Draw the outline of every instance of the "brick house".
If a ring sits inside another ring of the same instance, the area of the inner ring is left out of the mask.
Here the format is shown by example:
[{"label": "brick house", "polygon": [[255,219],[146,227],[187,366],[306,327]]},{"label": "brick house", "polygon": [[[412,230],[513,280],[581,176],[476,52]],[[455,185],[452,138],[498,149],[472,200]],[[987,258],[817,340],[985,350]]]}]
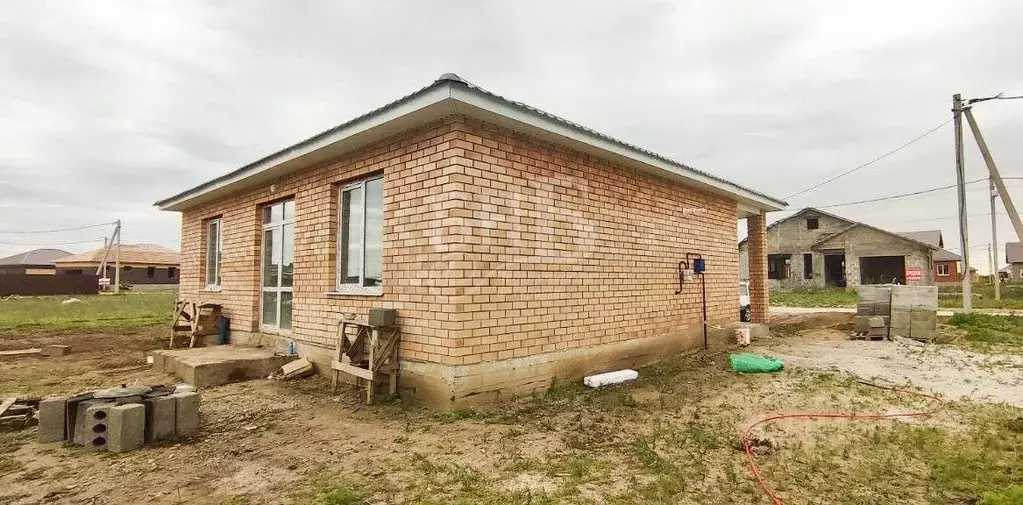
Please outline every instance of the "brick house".
[{"label": "brick house", "polygon": [[[397,308],[402,337],[400,390],[404,397],[439,407],[485,401],[546,387],[551,380],[645,363],[703,344],[699,282],[686,283],[679,295],[678,265],[688,251],[706,259],[707,318],[715,325],[737,322],[737,256],[734,245],[737,219],[746,217],[751,236],[763,238],[764,215],[785,203],[484,90],[448,73],[426,88],[155,205],[182,214],[181,298],[220,303],[231,320],[232,340],[284,348],[290,344],[321,368],[328,365],[342,313],[365,315],[371,307]],[[755,318],[766,319],[765,263],[753,264],[762,275],[751,286]]]},{"label": "brick house", "polygon": [[51,249],[45,248],[32,250],[6,257],[0,259],[0,274],[46,275],[53,275],[56,273],[55,260],[71,255],[73,253],[57,249]]},{"label": "brick house", "polygon": [[[179,283],[180,256],[177,251],[155,244],[121,244],[120,261],[121,268],[120,279],[122,283],[133,285],[136,289],[174,289]],[[93,273],[100,269],[104,257],[106,255],[107,265],[103,276],[111,280],[115,279],[115,254],[112,249],[108,254],[106,246],[96,249],[64,257],[55,261],[57,275],[77,275]]]},{"label": "brick house", "polygon": [[[769,284],[775,288],[789,289],[799,287],[839,287],[852,288],[860,284],[889,283],[893,281],[903,284],[918,285],[929,285],[934,283],[939,272],[944,273],[936,264],[936,260],[948,261],[957,256],[943,249],[940,231],[895,233],[812,208],[806,208],[767,227],[767,256]],[[740,279],[747,279],[749,269],[747,265],[748,245],[745,239],[739,243],[740,267]]]},{"label": "brick house", "polygon": [[[961,256],[945,249],[942,235],[940,230],[928,230],[913,232],[899,232],[899,234],[933,246],[938,249],[932,251],[932,276],[935,284],[955,284],[962,281],[960,264],[962,260]],[[974,274],[976,270],[971,268]]]}]

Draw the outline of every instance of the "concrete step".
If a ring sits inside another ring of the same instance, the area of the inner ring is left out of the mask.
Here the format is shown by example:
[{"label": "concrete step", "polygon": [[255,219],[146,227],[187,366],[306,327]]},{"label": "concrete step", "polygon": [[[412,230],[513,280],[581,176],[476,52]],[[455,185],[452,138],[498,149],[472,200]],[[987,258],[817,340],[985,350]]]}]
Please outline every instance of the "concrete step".
[{"label": "concrete step", "polygon": [[154,369],[177,376],[183,381],[196,387],[201,388],[267,377],[282,366],[299,357],[276,354],[266,349],[228,345],[214,346],[189,349],[157,350],[152,352]]}]

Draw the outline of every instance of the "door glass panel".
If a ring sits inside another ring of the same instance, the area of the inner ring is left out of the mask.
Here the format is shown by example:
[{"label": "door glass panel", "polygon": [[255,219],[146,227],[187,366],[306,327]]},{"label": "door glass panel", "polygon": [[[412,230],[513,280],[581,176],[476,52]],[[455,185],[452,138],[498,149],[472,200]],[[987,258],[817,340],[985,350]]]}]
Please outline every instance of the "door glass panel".
[{"label": "door glass panel", "polygon": [[274,326],[277,325],[277,292],[262,292],[262,324]]},{"label": "door glass panel", "polygon": [[363,222],[362,207],[362,191],[360,187],[343,192],[342,203],[342,241],[340,254],[342,258],[341,273],[341,283],[345,284],[358,283],[361,273],[362,226]]},{"label": "door glass panel", "polygon": [[278,203],[270,206],[271,212],[271,222],[281,222],[284,218],[284,207],[283,203]]},{"label": "door glass panel", "polygon": [[278,275],[278,267],[280,259],[280,254],[279,249],[280,245],[280,229],[264,230],[263,259],[263,287],[278,287],[279,278]]},{"label": "door glass panel", "polygon": [[281,259],[282,263],[281,278],[281,287],[289,287],[293,286],[294,256],[294,226],[288,223],[281,228],[283,233],[282,242],[282,250]]},{"label": "door glass panel", "polygon": [[271,220],[272,206],[264,206],[262,210],[262,220],[263,224],[269,224]]},{"label": "door glass panel", "polygon": [[293,220],[295,211],[295,204],[294,200],[290,200],[283,202],[283,220]]},{"label": "door glass panel", "polygon": [[280,328],[285,329],[290,329],[292,325],[291,323],[292,319],[292,292],[280,292]]},{"label": "door glass panel", "polygon": [[382,178],[378,178],[366,182],[365,257],[365,271],[364,286],[381,286],[382,274],[383,222],[383,190]]}]

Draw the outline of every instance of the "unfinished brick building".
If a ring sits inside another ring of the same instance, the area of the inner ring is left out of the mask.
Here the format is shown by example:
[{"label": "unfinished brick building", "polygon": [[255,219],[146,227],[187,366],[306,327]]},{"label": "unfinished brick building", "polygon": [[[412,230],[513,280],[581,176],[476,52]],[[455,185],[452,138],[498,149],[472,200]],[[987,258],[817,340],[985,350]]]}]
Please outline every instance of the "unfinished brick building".
[{"label": "unfinished brick building", "polygon": [[[764,247],[764,213],[785,203],[473,86],[449,73],[430,86],[383,107],[157,204],[162,209],[182,212],[181,298],[223,304],[235,341],[257,342],[283,349],[293,343],[297,352],[321,366],[328,364],[342,313],[365,315],[370,307],[397,308],[401,330],[399,387],[404,397],[441,407],[484,401],[546,387],[553,378],[575,378],[585,373],[647,363],[702,344],[701,288],[698,280],[679,286],[678,263],[690,252],[706,258],[707,319],[715,326],[738,321],[738,256],[735,246],[737,219],[747,217],[751,235]],[[766,261],[754,262],[754,318],[767,318]]]}]

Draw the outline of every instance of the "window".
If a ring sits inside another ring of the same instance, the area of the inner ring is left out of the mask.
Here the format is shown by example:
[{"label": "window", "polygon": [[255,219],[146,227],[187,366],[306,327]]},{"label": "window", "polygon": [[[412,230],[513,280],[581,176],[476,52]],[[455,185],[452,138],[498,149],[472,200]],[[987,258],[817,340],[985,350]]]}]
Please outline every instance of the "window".
[{"label": "window", "polygon": [[132,266],[125,266],[121,268],[124,272],[128,272],[133,270]]},{"label": "window", "polygon": [[68,270],[64,270],[64,274],[69,275],[82,275],[84,270],[80,269],[70,269]]},{"label": "window", "polygon": [[783,280],[788,278],[788,271],[790,259],[790,255],[786,254],[768,254],[768,279]]},{"label": "window", "polygon": [[177,275],[177,268],[175,267],[169,267],[167,270],[168,279],[175,279]]},{"label": "window", "polygon": [[339,210],[337,288],[337,292],[360,294],[382,294],[383,206],[383,183],[381,175],[373,178],[345,185],[339,189]]},{"label": "window", "polygon": [[815,230],[819,228],[819,217],[811,217],[806,219],[806,226],[807,230]]},{"label": "window", "polygon": [[804,279],[813,279],[813,257],[812,253],[803,253],[803,275]]},{"label": "window", "polygon": [[264,206],[262,210],[262,229],[261,324],[265,327],[279,329],[290,329],[292,325],[292,309],[294,277],[294,240],[295,204],[293,199]]},{"label": "window", "polygon": [[221,218],[208,220],[206,227],[206,284],[207,288],[219,288],[221,284],[222,236],[221,229]]},{"label": "window", "polygon": [[155,277],[155,267],[147,267],[147,278],[151,279]]},{"label": "window", "polygon": [[946,276],[950,275],[949,272],[949,265],[945,263],[940,263],[936,265],[937,276]]}]

